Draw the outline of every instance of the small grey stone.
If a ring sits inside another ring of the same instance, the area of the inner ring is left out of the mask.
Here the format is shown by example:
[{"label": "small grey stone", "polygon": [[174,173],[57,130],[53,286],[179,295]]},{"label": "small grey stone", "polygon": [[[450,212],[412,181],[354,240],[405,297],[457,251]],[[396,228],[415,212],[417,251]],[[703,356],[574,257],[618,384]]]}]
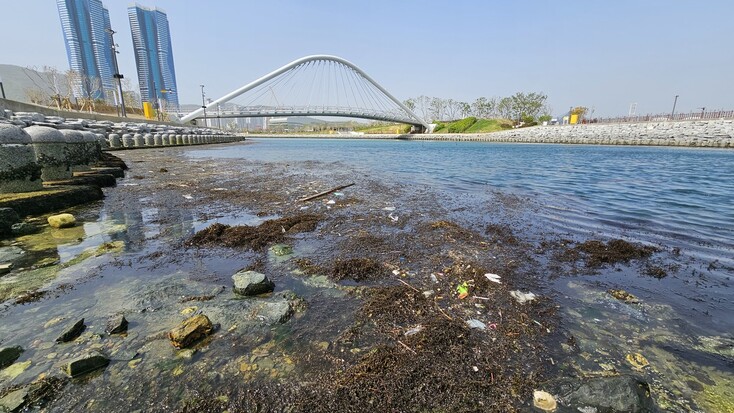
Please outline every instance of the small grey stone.
[{"label": "small grey stone", "polygon": [[232,276],[234,284],[234,292],[241,295],[252,296],[272,292],[274,289],[274,283],[268,279],[265,275],[254,271],[240,271]]},{"label": "small grey stone", "polygon": [[107,334],[119,334],[127,332],[128,326],[128,322],[123,314],[118,314],[110,318],[107,323],[106,330]]}]

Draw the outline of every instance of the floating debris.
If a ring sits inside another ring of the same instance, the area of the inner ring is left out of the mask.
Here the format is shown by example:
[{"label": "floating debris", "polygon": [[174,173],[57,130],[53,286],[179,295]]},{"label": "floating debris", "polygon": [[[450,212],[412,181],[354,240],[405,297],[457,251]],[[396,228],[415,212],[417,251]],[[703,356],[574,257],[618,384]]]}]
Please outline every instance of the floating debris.
[{"label": "floating debris", "polygon": [[537,297],[534,293],[531,292],[525,293],[519,290],[512,290],[514,291],[510,291],[510,295],[520,304],[524,304],[531,301],[535,300]]},{"label": "floating debris", "polygon": [[501,284],[500,278],[502,278],[499,275],[491,273],[486,273],[485,276],[488,280],[496,283]]},{"label": "floating debris", "polygon": [[535,390],[533,394],[533,406],[540,409],[544,411],[552,411],[556,410],[557,406],[556,401],[553,395],[544,391]]},{"label": "floating debris", "polygon": [[637,369],[641,369],[650,365],[647,359],[639,353],[631,353],[626,355],[626,359],[631,365]]},{"label": "floating debris", "polygon": [[468,327],[474,329],[485,330],[487,325],[483,322],[479,320],[475,319],[469,319],[471,320],[466,320],[466,323]]},{"label": "floating debris", "polygon": [[623,301],[627,303],[637,303],[640,301],[635,296],[621,289],[611,289],[607,291],[609,294],[618,300]]}]

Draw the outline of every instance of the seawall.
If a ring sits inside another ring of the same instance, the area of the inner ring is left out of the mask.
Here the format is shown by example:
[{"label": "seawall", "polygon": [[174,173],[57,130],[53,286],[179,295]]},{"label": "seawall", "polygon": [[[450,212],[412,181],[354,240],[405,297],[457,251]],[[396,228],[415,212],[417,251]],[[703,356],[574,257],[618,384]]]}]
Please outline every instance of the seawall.
[{"label": "seawall", "polygon": [[490,133],[466,134],[368,134],[364,135],[348,134],[303,135],[291,134],[253,134],[248,136],[255,138],[260,137],[295,138],[299,137],[341,139],[365,138],[370,139],[390,139],[444,141],[467,141],[490,142],[581,144],[624,145],[669,146],[727,148],[734,148],[734,120],[703,120],[695,121],[660,122],[550,126],[542,126],[514,129]]}]

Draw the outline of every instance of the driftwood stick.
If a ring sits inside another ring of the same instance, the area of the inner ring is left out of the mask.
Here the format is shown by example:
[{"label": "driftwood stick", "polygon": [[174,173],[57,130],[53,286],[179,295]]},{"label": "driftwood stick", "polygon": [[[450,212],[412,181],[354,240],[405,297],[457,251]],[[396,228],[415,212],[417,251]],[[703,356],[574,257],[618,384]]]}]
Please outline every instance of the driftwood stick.
[{"label": "driftwood stick", "polygon": [[355,183],[350,183],[350,184],[339,186],[323,192],[314,195],[299,199],[298,202],[304,202],[319,198],[327,195],[342,189],[348,188],[349,187],[355,185]]},{"label": "driftwood stick", "polygon": [[403,346],[405,348],[411,352],[415,355],[418,353],[411,348],[399,340],[396,341]]},{"label": "driftwood stick", "polygon": [[408,283],[400,279],[397,279],[397,280],[413,290],[419,293],[421,293],[422,292]]}]

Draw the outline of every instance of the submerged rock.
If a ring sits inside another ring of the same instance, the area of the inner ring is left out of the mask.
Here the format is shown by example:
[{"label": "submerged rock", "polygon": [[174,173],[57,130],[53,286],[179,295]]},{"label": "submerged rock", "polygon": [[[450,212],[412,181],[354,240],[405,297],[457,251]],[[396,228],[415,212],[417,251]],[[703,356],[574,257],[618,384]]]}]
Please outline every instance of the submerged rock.
[{"label": "submerged rock", "polygon": [[557,412],[634,413],[650,413],[659,411],[652,398],[650,387],[643,379],[634,376],[624,375],[622,376],[600,377],[584,379],[574,378],[559,378],[543,384],[544,390],[554,398],[557,403]]},{"label": "submerged rock", "polygon": [[84,317],[70,327],[65,330],[56,340],[58,342],[68,342],[73,340],[80,336],[83,331],[84,331],[86,327],[84,323]]},{"label": "submerged rock", "polygon": [[31,223],[27,222],[22,222],[11,225],[12,236],[21,236],[33,234],[41,230],[37,226]]},{"label": "submerged rock", "polygon": [[101,369],[105,368],[109,365],[110,361],[108,358],[98,354],[88,355],[80,357],[68,363],[64,366],[64,371],[71,377],[76,377]]},{"label": "submerged rock", "polygon": [[0,208],[0,236],[7,236],[11,234],[11,229],[13,225],[17,223],[20,219],[18,215],[13,208]]},{"label": "submerged rock", "polygon": [[106,328],[106,332],[109,334],[119,334],[127,332],[128,326],[128,322],[122,313],[117,315],[113,316],[108,320]]},{"label": "submerged rock", "polygon": [[29,391],[27,387],[24,387],[8,393],[4,397],[0,398],[0,411],[5,412],[16,412],[21,410],[26,401],[27,396]]},{"label": "submerged rock", "polygon": [[61,214],[49,216],[47,220],[50,226],[54,228],[66,228],[73,227],[76,223],[76,218],[71,214],[65,213]]},{"label": "submerged rock", "polygon": [[185,320],[178,326],[169,332],[168,336],[172,344],[178,348],[186,348],[210,334],[214,328],[211,322],[207,316],[202,314],[198,314]]},{"label": "submerged rock", "polygon": [[254,271],[240,271],[232,276],[234,284],[234,292],[241,295],[248,296],[252,296],[272,292],[274,289],[274,283],[268,279],[265,275]]},{"label": "submerged rock", "polygon": [[14,363],[20,356],[23,351],[22,347],[18,346],[12,347],[0,348],[0,370]]},{"label": "submerged rock", "polygon": [[271,247],[271,251],[277,256],[284,256],[291,255],[293,252],[293,248],[290,246],[286,244],[276,244]]}]

